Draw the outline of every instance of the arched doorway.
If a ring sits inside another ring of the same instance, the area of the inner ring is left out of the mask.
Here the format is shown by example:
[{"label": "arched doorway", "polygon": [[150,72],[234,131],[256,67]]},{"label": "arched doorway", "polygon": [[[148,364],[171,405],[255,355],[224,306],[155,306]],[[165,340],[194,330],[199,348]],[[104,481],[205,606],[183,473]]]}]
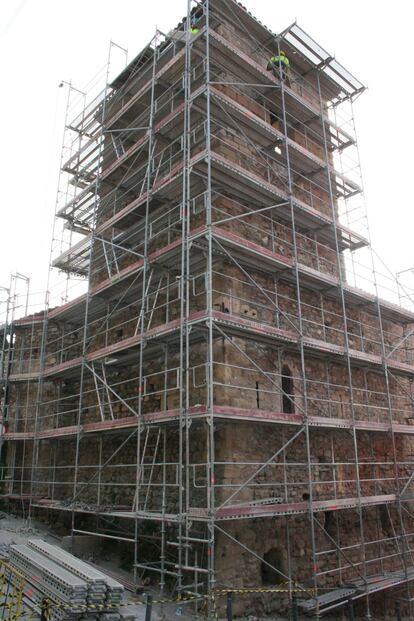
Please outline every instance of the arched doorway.
[{"label": "arched doorway", "polygon": [[283,365],[282,370],[281,384],[282,390],[282,412],[290,414],[294,413],[294,385],[292,373],[290,369],[287,365]]},{"label": "arched doorway", "polygon": [[270,567],[265,563],[268,563],[280,571],[284,573],[282,565],[283,561],[282,554],[280,550],[275,548],[271,548],[268,552],[264,554],[262,563],[261,564],[261,575],[262,585],[271,585],[280,584],[284,579],[283,575],[278,573]]}]

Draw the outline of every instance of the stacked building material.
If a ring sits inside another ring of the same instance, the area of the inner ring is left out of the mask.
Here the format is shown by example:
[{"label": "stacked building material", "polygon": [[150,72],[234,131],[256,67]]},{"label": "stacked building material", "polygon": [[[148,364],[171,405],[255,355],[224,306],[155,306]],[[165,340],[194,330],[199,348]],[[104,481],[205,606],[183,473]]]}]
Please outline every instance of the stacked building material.
[{"label": "stacked building material", "polygon": [[10,563],[23,574],[33,594],[33,600],[38,604],[45,595],[51,601],[52,621],[75,621],[79,617],[103,621],[119,621],[119,607],[123,592],[123,586],[113,579],[70,554],[41,540],[29,540],[28,545],[12,545],[10,549]]},{"label": "stacked building material", "polygon": [[52,604],[52,620],[59,620],[67,619],[72,621],[84,613],[87,605],[88,588],[86,582],[24,544],[10,546],[10,562],[24,577],[29,585],[35,602],[40,603],[41,599],[46,596]]},{"label": "stacked building material", "polygon": [[32,539],[27,542],[30,547],[60,565],[86,582],[88,586],[88,603],[92,605],[95,604],[106,604],[109,609],[120,605],[124,589],[123,585],[80,559],[65,551],[40,539]]},{"label": "stacked building material", "polygon": [[0,546],[0,559],[8,559],[9,557],[9,551],[10,545],[6,543],[1,543]]}]

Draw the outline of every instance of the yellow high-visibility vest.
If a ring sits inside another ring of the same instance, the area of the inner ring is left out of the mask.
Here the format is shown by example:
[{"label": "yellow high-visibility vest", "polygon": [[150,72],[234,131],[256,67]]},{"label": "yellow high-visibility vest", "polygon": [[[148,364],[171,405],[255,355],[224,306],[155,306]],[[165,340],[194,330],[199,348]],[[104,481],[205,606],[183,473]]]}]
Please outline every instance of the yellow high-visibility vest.
[{"label": "yellow high-visibility vest", "polygon": [[198,34],[199,30],[198,28],[194,27],[193,26],[190,30],[191,34],[194,35]]},{"label": "yellow high-visibility vest", "polygon": [[285,66],[285,67],[289,67],[290,65],[289,59],[284,55],[280,55],[276,56],[272,56],[269,62],[276,63],[282,62]]}]

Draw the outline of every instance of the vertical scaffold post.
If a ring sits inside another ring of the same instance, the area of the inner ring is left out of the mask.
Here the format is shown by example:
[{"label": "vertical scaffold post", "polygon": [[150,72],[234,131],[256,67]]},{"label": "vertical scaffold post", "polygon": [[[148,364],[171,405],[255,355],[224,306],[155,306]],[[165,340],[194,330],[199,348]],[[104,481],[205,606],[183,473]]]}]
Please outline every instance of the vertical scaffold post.
[{"label": "vertical scaffold post", "polygon": [[233,621],[233,592],[228,592],[227,595],[227,621]]},{"label": "vertical scaffold post", "polygon": [[[139,393],[137,417],[136,456],[136,472],[134,537],[134,578],[136,582],[137,574],[139,529],[140,523],[139,519],[141,484],[143,480],[143,473],[141,469],[145,455],[144,450],[141,446],[142,435],[146,428],[142,418],[143,404],[144,364],[144,357],[146,322],[145,309],[146,299],[151,281],[151,275],[148,258],[149,239],[148,235],[149,229],[149,217],[153,177],[152,173],[155,142],[154,122],[155,106],[155,80],[159,48],[159,33],[157,29],[155,35],[152,40],[153,52],[151,71],[151,82],[148,130],[149,134],[148,141],[148,155],[146,168],[145,185],[146,189],[143,257],[142,284],[139,313],[140,321],[140,342],[138,362],[139,366],[139,375],[138,379]],[[164,566],[161,575],[165,579]]]},{"label": "vertical scaffold post", "polygon": [[153,599],[151,594],[148,594],[147,597],[146,610],[145,617],[145,621],[151,621],[152,615],[152,601]]},{"label": "vertical scaffold post", "polygon": [[[206,57],[205,74],[206,90],[206,142],[207,162],[206,219],[208,248],[207,257],[207,302],[208,324],[208,354],[207,358],[208,366],[208,390],[207,401],[208,405],[207,454],[208,461],[207,476],[207,506],[209,514],[208,533],[208,590],[210,594],[214,592],[215,582],[215,514],[216,507],[215,488],[215,444],[214,411],[213,407],[214,399],[214,385],[213,366],[214,362],[213,347],[213,336],[214,326],[212,317],[213,311],[213,264],[212,259],[213,249],[212,226],[212,173],[211,150],[211,110],[210,39],[210,1],[206,0],[205,4],[206,18]],[[209,598],[209,619],[216,617],[214,598]]]},{"label": "vertical scaffold post", "polygon": [[[282,66],[279,62],[279,84],[281,103],[281,115],[283,139],[285,147],[288,193],[288,200],[292,233],[292,245],[294,262],[295,290],[297,298],[298,330],[298,340],[300,351],[300,366],[302,378],[303,412],[307,464],[308,508],[308,514],[310,529],[311,555],[313,579],[313,584],[315,592],[316,619],[319,615],[317,595],[318,584],[317,573],[317,560],[315,526],[313,518],[313,480],[311,458],[311,446],[308,411],[307,372],[303,337],[304,333],[303,321],[301,280],[299,270],[299,259],[294,201],[294,185],[290,157],[288,119],[286,105],[285,80],[282,71]],[[277,43],[278,57],[281,53],[281,37],[279,36]]]},{"label": "vertical scaffold post", "polygon": [[292,621],[298,621],[298,610],[296,593],[293,593],[292,596]]},{"label": "vertical scaffold post", "polygon": [[350,598],[349,596],[347,605],[348,611],[348,617],[349,621],[354,621],[354,615],[353,600],[351,596]]}]

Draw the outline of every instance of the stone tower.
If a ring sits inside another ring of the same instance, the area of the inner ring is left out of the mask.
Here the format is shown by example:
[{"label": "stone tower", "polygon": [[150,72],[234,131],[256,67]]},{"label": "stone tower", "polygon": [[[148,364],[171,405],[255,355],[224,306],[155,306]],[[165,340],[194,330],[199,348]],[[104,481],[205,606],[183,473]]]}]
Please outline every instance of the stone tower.
[{"label": "stone tower", "polygon": [[[350,597],[364,616],[401,595],[410,602],[412,524],[413,344],[414,312],[379,294],[365,225],[352,104],[365,87],[296,24],[275,35],[234,0],[191,0],[185,19],[166,35],[159,33],[102,93],[67,124],[73,147],[61,170],[73,192],[60,203],[56,217],[72,235],[72,245],[53,258],[53,267],[69,276],[84,277],[88,291],[42,313],[3,324],[3,410],[2,498],[31,515],[61,515],[74,534],[95,534],[131,549],[130,565],[137,575],[151,576],[163,591],[207,597],[211,620],[226,590],[253,589],[234,596],[234,612],[263,612],[290,607],[294,598],[310,614],[339,609]],[[270,58],[287,56],[290,68]]]}]

